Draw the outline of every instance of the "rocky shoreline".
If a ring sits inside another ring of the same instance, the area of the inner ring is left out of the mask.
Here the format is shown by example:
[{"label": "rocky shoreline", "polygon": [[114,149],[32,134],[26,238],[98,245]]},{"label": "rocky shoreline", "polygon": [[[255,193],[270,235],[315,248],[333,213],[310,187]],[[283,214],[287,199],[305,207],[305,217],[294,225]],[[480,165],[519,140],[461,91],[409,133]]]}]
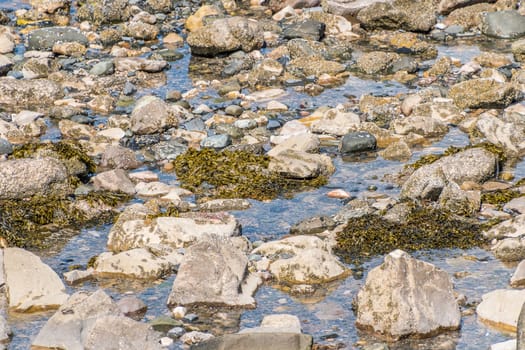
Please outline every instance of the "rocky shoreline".
[{"label": "rocky shoreline", "polygon": [[[525,184],[514,173],[525,152],[525,6],[518,1],[420,0],[233,1],[99,0],[78,3],[65,0],[31,0],[29,5],[0,13],[0,348],[20,347],[10,319],[45,312],[50,316],[29,342],[33,349],[354,349],[398,349],[402,341],[461,332],[465,318],[475,314],[479,321],[514,338],[522,331],[518,318],[525,300],[525,205]],[[236,212],[247,210],[256,202],[283,200],[328,185],[340,158],[355,162],[377,157],[405,167],[380,179],[396,190],[386,195],[371,185],[366,192],[352,193],[341,187],[327,191],[326,196],[344,204],[336,214],[298,219],[283,238],[251,240],[244,235]],[[320,340],[302,332],[305,320],[285,312],[266,314],[258,327],[239,329],[241,313],[260,308],[255,297],[256,289],[271,285],[295,297],[326,296],[329,285],[366,275],[362,285],[351,297],[356,329],[370,339],[352,344]],[[411,255],[421,251],[480,247],[502,262],[518,264],[507,288],[494,290],[477,300],[455,291],[454,283],[461,278]],[[47,250],[57,251],[82,229],[110,225],[105,248],[86,262],[73,261],[61,276],[39,257]],[[175,275],[161,315],[146,320],[147,303],[135,296],[111,297],[98,283],[132,280],[151,286]],[[403,86],[405,93],[345,95],[345,86],[352,78]],[[450,145],[443,153],[430,152],[414,161],[413,157],[453,131],[458,129],[469,141],[468,145]],[[440,53],[438,46],[474,45],[485,48],[468,60]],[[491,350],[525,349],[522,339],[491,345]],[[325,93],[344,94],[345,103],[322,102]],[[367,260],[383,256],[383,264],[364,272]],[[189,89],[177,86],[178,79],[188,79]],[[455,349],[457,344],[450,340],[439,348]]]}]

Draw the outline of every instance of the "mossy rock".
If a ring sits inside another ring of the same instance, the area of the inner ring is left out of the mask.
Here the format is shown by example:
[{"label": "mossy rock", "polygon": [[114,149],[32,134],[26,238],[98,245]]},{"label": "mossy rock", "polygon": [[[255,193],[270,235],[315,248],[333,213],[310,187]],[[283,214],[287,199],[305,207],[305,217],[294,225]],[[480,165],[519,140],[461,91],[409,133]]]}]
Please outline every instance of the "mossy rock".
[{"label": "mossy rock", "polygon": [[190,149],[184,154],[177,157],[173,163],[176,174],[182,186],[200,196],[212,198],[250,198],[260,200],[273,199],[282,195],[289,195],[295,191],[322,186],[327,182],[326,177],[321,176],[311,179],[302,180],[286,178],[268,170],[271,157],[258,155],[244,151],[227,151],[218,152],[211,149],[196,150]]},{"label": "mossy rock", "polygon": [[28,158],[38,156],[47,156],[57,158],[63,162],[71,175],[78,175],[92,173],[96,170],[96,166],[93,160],[92,160],[78,143],[71,141],[61,141],[54,143],[29,143],[16,148],[13,152],[12,157],[17,158]]},{"label": "mossy rock", "polygon": [[369,214],[351,220],[344,230],[337,235],[337,245],[335,251],[348,262],[357,264],[368,258],[378,255],[386,254],[392,250],[399,249],[410,251],[449,248],[458,248],[465,249],[485,244],[486,240],[481,235],[487,224],[482,224],[478,222],[457,217],[453,213],[443,210],[419,206],[412,204],[412,210],[402,223],[389,221],[376,214]]},{"label": "mossy rock", "polygon": [[[78,228],[92,223],[87,215],[74,204],[76,200],[83,200],[94,208],[98,203],[113,207],[129,199],[127,195],[109,192],[94,192],[74,198],[57,198],[45,196],[36,196],[23,200],[0,200],[0,237],[5,238],[9,246],[14,246],[28,248],[44,248],[48,246],[46,240],[52,232],[68,227]],[[108,222],[110,215],[97,218]]]}]

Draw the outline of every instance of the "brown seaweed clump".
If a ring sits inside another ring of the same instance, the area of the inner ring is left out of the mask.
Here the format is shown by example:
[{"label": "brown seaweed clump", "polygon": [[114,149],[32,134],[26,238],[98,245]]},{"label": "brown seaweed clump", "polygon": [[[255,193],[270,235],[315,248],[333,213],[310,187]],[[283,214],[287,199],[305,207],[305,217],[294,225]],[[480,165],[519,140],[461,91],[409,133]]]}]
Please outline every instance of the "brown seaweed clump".
[{"label": "brown seaweed clump", "polygon": [[486,241],[481,233],[488,225],[457,217],[445,210],[418,206],[413,208],[404,221],[400,223],[387,220],[377,214],[370,214],[351,220],[342,232],[338,233],[337,240],[336,253],[349,263],[359,263],[368,258],[378,255],[386,254],[393,250],[398,249],[409,251],[449,248],[457,248],[464,249],[483,245]]},{"label": "brown seaweed clump", "polygon": [[328,181],[324,176],[303,180],[286,178],[267,169],[271,159],[267,156],[263,156],[244,151],[224,151],[218,152],[211,149],[196,150],[192,149],[174,159],[174,170],[183,187],[200,196],[212,198],[250,198],[260,200],[273,199],[282,195],[289,195],[295,191],[322,186]]}]

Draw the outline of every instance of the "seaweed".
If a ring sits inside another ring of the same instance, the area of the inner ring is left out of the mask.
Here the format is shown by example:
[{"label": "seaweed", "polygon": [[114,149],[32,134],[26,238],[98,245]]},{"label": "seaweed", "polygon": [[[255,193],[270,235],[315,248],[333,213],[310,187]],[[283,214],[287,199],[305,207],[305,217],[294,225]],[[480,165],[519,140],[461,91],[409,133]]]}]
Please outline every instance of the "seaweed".
[{"label": "seaweed", "polygon": [[326,177],[322,176],[304,180],[290,179],[268,170],[270,157],[263,155],[258,155],[245,151],[226,151],[219,152],[209,149],[197,150],[191,149],[179,156],[173,162],[175,172],[183,187],[198,195],[213,198],[250,198],[260,200],[273,199],[281,195],[288,196],[295,191],[324,185],[327,181]]},{"label": "seaweed", "polygon": [[446,210],[414,205],[406,220],[400,223],[387,220],[376,214],[369,214],[351,220],[348,224],[337,236],[337,245],[334,251],[347,262],[357,264],[368,258],[388,253],[393,250],[398,249],[409,251],[449,248],[458,248],[465,249],[485,244],[486,240],[481,233],[490,223],[480,223],[476,221],[460,218]]}]

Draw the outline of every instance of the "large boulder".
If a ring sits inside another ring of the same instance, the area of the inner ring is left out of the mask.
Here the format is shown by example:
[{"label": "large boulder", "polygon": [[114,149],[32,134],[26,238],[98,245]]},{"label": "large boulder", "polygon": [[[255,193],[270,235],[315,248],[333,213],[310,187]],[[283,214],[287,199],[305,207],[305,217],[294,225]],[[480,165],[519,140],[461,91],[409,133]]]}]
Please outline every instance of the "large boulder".
[{"label": "large boulder", "polygon": [[459,108],[503,108],[509,105],[514,101],[519,99],[521,95],[520,91],[512,84],[500,82],[492,79],[482,78],[464,81],[456,84],[451,87],[449,91],[449,96]]},{"label": "large boulder", "polygon": [[372,331],[381,336],[394,340],[411,335],[424,336],[432,335],[442,331],[459,329],[461,317],[459,307],[455,299],[451,280],[447,273],[428,263],[413,258],[401,250],[396,250],[386,256],[383,264],[370,271],[364,285],[359,292],[357,298],[357,319],[356,324],[359,328]]},{"label": "large boulder", "polygon": [[409,31],[424,32],[430,31],[436,22],[435,8],[432,0],[395,0],[390,2],[376,2],[369,6],[363,9],[358,13],[357,18],[366,29],[400,29]]},{"label": "large boulder", "polygon": [[509,10],[505,11],[487,12],[482,15],[482,22],[481,29],[482,33],[488,36],[507,39],[513,39],[525,36],[525,17],[515,10]]},{"label": "large boulder", "polygon": [[32,31],[28,34],[28,50],[51,50],[56,43],[63,43],[76,42],[85,46],[88,44],[88,40],[85,35],[81,33],[78,29],[71,27],[51,27],[47,28],[43,28]]},{"label": "large boulder", "polygon": [[226,53],[241,50],[248,52],[261,48],[264,42],[263,32],[257,21],[241,17],[232,17],[230,18],[218,19],[192,32],[188,35],[187,42],[191,49],[192,54],[202,56],[214,56],[221,53]]},{"label": "large boulder", "polygon": [[422,166],[413,173],[403,185],[401,191],[401,198],[407,198],[437,201],[447,182],[453,181],[459,185],[466,181],[471,181],[479,183],[493,176],[496,170],[497,163],[497,159],[496,155],[482,148],[471,148],[449,156],[444,157],[428,165]]},{"label": "large boulder", "polygon": [[54,101],[62,98],[63,94],[62,90],[59,85],[52,81],[47,79],[21,80],[6,78],[0,78],[0,108],[7,111],[16,112],[26,109],[31,110],[53,106]]},{"label": "large boulder", "polygon": [[178,124],[177,112],[169,105],[159,98],[154,96],[149,95],[141,98],[137,103],[131,114],[131,130],[137,134],[150,134],[163,131],[165,129],[172,127],[176,127]]},{"label": "large boulder", "polygon": [[517,324],[521,309],[525,301],[525,290],[496,290],[482,295],[482,302],[477,306],[476,311],[479,319],[492,326],[502,330],[515,333],[517,329]]},{"label": "large boulder", "polygon": [[[240,225],[236,219],[231,215],[224,212],[185,214],[187,217],[158,217],[154,219],[145,218],[147,214],[139,211],[138,215],[134,217],[127,214],[121,215],[110,231],[108,239],[108,248],[114,252],[119,252],[129,250],[135,248],[156,248],[161,245],[173,248],[179,248],[184,247],[203,239],[210,235],[226,238],[240,235]],[[135,207],[128,212],[135,212]]]},{"label": "large boulder", "polygon": [[68,180],[69,175],[65,165],[55,158],[38,158],[36,159],[16,159],[3,162],[0,168],[0,199],[20,199],[36,195],[43,196],[47,196],[52,195],[56,197],[63,197],[72,190]]},{"label": "large boulder", "polygon": [[58,308],[67,300],[68,296],[65,291],[65,287],[58,275],[47,265],[42,262],[40,258],[32,253],[20,248],[5,248],[3,254],[3,263],[9,306],[11,310],[19,312],[31,312]]},{"label": "large boulder", "polygon": [[251,254],[257,254],[267,258],[269,261],[269,270],[274,277],[280,282],[288,284],[312,284],[325,283],[348,276],[348,271],[331,252],[329,246],[326,242],[315,236],[309,236],[303,235],[286,238],[278,241],[265,243],[254,250]]},{"label": "large boulder", "polygon": [[230,240],[210,236],[208,240],[199,242],[187,249],[185,256],[180,266],[167,303],[170,306],[200,304],[221,305],[247,307],[254,307],[255,301],[251,294],[256,291],[253,287],[251,277],[246,281],[248,261],[247,256],[232,244]]}]

